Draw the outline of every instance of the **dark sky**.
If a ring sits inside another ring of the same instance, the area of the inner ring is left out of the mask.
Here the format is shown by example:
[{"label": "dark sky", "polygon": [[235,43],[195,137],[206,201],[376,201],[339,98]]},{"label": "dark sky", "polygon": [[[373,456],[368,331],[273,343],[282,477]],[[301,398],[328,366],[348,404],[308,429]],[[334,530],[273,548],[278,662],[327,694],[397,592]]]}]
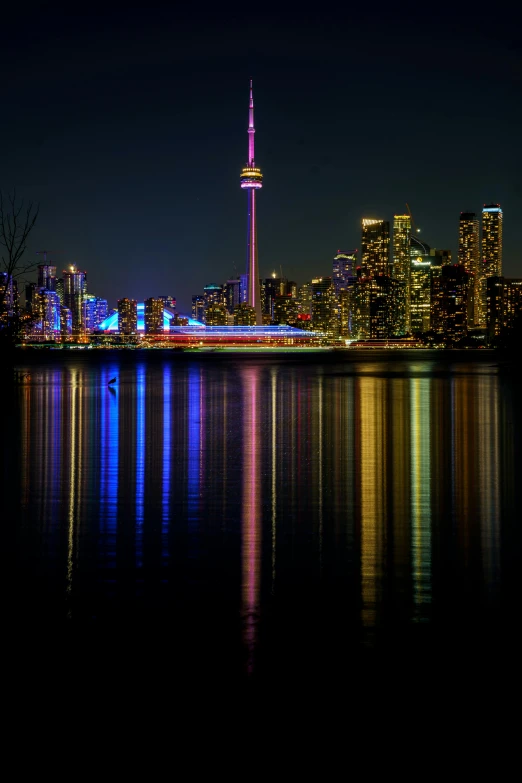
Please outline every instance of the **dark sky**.
[{"label": "dark sky", "polygon": [[26,4],[3,17],[1,34],[2,88],[0,136],[0,187],[41,203],[41,213],[27,252],[48,249],[59,270],[71,262],[88,271],[89,290],[115,305],[118,298],[172,294],[186,311],[192,294],[245,270],[246,197],[239,187],[239,173],[247,154],[248,79],[253,78],[256,109],[256,157],[265,178],[258,209],[260,275],[266,277],[275,269],[299,283],[330,271],[336,249],[350,250],[360,245],[360,221],[363,216],[390,219],[409,204],[422,237],[434,247],[457,249],[458,215],[463,210],[480,211],[484,203],[499,202],[504,210],[504,274],[522,276],[522,53],[520,19],[513,4],[490,5],[485,17],[475,5],[366,4],[340,14],[319,3],[308,13],[304,4],[273,10],[263,3],[251,15],[220,5],[79,4],[65,9],[52,4]]}]

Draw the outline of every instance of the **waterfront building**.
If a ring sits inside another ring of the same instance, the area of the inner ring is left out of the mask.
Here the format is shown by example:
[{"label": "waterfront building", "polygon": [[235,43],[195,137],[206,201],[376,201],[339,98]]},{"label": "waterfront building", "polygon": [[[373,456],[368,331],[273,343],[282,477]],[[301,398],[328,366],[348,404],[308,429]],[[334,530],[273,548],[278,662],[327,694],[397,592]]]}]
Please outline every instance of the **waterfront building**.
[{"label": "waterfront building", "polygon": [[203,295],[192,295],[192,301],[191,314],[193,319],[199,322],[204,323],[205,300]]},{"label": "waterfront building", "polygon": [[223,326],[228,324],[228,314],[225,305],[221,303],[214,304],[210,304],[205,311],[205,322],[207,326]]},{"label": "waterfront building", "polygon": [[403,325],[402,313],[404,308],[404,298],[405,288],[404,283],[395,280],[386,275],[378,275],[374,277],[361,275],[349,289],[347,298],[343,295],[341,302],[341,325],[345,328],[343,322],[348,321],[347,336],[356,340],[379,339],[401,336]]},{"label": "waterfront building", "polygon": [[144,317],[145,333],[158,334],[164,332],[164,312],[165,304],[163,298],[155,298],[151,297],[144,301]]},{"label": "waterfront building", "polygon": [[299,288],[297,297],[299,314],[309,317],[303,320],[311,319],[312,309],[312,282],[306,282]]},{"label": "waterfront building", "polygon": [[86,271],[79,271],[75,265],[70,265],[68,269],[62,271],[63,279],[63,305],[70,311],[72,319],[72,335],[78,337],[85,332],[85,327],[83,319],[83,304],[86,293],[87,279]]},{"label": "waterfront building", "polygon": [[487,326],[488,342],[491,344],[507,330],[513,328],[515,321],[522,319],[522,279],[507,278],[500,276],[487,277]]},{"label": "waterfront building", "polygon": [[482,326],[484,318],[483,308],[479,308],[479,290],[481,275],[479,232],[479,218],[475,212],[461,212],[459,222],[458,263],[462,265],[471,276],[468,294],[468,326]]},{"label": "waterfront building", "polygon": [[62,305],[60,307],[60,337],[62,341],[69,341],[72,339],[73,327],[73,320],[71,311],[67,308]]},{"label": "waterfront building", "polygon": [[410,313],[411,291],[411,259],[410,255],[411,237],[411,215],[394,215],[393,240],[393,278],[398,281],[404,284],[404,288],[405,294],[404,299],[402,319],[404,326],[404,331],[408,334],[411,330],[411,318]]},{"label": "waterfront building", "polygon": [[459,264],[441,266],[440,271],[435,278],[436,286],[436,294],[432,296],[433,313],[432,318],[432,329],[441,333],[446,340],[457,341],[466,335],[468,330],[467,316],[468,312],[468,289],[470,276],[463,266]]},{"label": "waterfront building", "polygon": [[96,330],[99,325],[108,317],[108,305],[107,300],[91,295],[87,294],[84,300],[83,305],[84,310],[83,319],[86,333],[90,333]]},{"label": "waterfront building", "polygon": [[283,325],[284,324],[294,325],[297,321],[298,311],[298,303],[296,298],[290,293],[276,295],[274,306],[274,316],[273,320],[275,324]]},{"label": "waterfront building", "polygon": [[389,221],[378,219],[363,218],[362,223],[361,252],[361,267],[365,276],[381,274],[388,275],[390,263],[390,225]]},{"label": "waterfront building", "polygon": [[339,328],[337,308],[337,300],[335,294],[335,289],[331,277],[321,277],[312,280],[312,309],[311,318],[314,331],[319,331],[330,337],[337,337],[339,332]]},{"label": "waterfront building", "polygon": [[0,321],[5,324],[18,313],[19,301],[19,297],[16,278],[15,280],[12,275],[8,275],[5,271],[0,274]]},{"label": "waterfront building", "polygon": [[413,334],[426,332],[430,330],[431,326],[431,285],[432,279],[431,275],[432,257],[429,255],[419,255],[413,257],[411,261],[410,282],[410,292],[411,296],[410,309],[410,317],[411,331]]},{"label": "waterfront building", "polygon": [[246,302],[242,302],[235,308],[234,315],[234,326],[256,326],[256,312],[254,308]]},{"label": "waterfront building", "polygon": [[175,311],[177,303],[176,298],[170,295],[163,295],[155,298],[162,300],[164,308],[168,309],[173,315]]},{"label": "waterfront building", "polygon": [[228,313],[233,315],[235,307],[239,305],[241,301],[241,282],[240,277],[236,279],[227,280],[223,287],[224,297],[224,303]]},{"label": "waterfront building", "polygon": [[477,283],[478,293],[478,326],[485,327],[487,323],[487,277],[502,277],[503,213],[499,204],[484,205],[482,212],[482,240],[480,270]]},{"label": "waterfront building", "polygon": [[120,334],[127,335],[135,335],[138,330],[138,325],[137,300],[133,300],[126,298],[118,300],[118,330]]},{"label": "waterfront building", "polygon": [[333,261],[333,273],[332,278],[336,294],[338,297],[341,290],[347,289],[349,285],[349,281],[353,279],[356,275],[357,261],[357,250],[347,253],[339,250]]},{"label": "waterfront building", "polygon": [[259,279],[257,232],[256,192],[262,188],[263,180],[261,169],[255,165],[254,138],[255,133],[254,122],[254,109],[252,84],[250,80],[249,118],[248,129],[248,156],[247,163],[243,168],[240,176],[241,188],[247,191],[248,216],[247,239],[247,291],[246,302],[255,309],[257,326],[262,324],[262,318]]}]

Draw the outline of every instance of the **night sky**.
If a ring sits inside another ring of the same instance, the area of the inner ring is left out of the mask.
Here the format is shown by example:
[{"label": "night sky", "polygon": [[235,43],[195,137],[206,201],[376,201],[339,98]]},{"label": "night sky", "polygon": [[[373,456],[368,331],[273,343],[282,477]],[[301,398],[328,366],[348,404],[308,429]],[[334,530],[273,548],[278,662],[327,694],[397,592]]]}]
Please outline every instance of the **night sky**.
[{"label": "night sky", "polygon": [[59,271],[72,262],[87,271],[89,291],[116,305],[117,298],[174,294],[182,311],[189,310],[191,294],[244,272],[246,256],[246,195],[239,188],[239,172],[247,157],[248,81],[254,79],[256,158],[264,173],[264,188],[258,199],[259,264],[261,278],[276,270],[301,284],[313,276],[331,274],[331,261],[338,249],[351,250],[360,246],[360,221],[363,216],[390,219],[408,203],[422,236],[432,247],[457,249],[459,212],[481,210],[484,203],[499,202],[504,210],[504,274],[522,277],[522,52],[520,24],[509,4],[490,4],[483,18],[478,7],[415,5],[367,5],[340,15],[318,3],[311,14],[305,4],[277,13],[260,4],[255,16],[194,4],[194,11],[150,4],[117,6],[79,3],[68,9],[48,4],[26,5],[3,16],[0,49],[2,75],[0,187],[40,203],[41,212],[28,248],[29,257],[46,248]]}]

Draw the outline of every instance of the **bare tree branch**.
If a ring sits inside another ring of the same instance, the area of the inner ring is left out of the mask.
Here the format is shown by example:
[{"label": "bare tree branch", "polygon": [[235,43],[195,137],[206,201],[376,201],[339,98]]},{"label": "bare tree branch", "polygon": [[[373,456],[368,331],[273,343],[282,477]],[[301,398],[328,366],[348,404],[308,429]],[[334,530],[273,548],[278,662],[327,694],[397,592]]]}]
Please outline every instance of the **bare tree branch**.
[{"label": "bare tree branch", "polygon": [[0,257],[0,272],[4,280],[0,284],[0,315],[2,314],[6,297],[10,288],[10,283],[22,274],[26,273],[35,266],[33,262],[24,263],[24,255],[27,248],[27,240],[36,222],[39,212],[39,205],[30,202],[26,205],[23,199],[17,200],[16,190],[13,190],[6,198],[0,189],[0,246],[4,248]]}]

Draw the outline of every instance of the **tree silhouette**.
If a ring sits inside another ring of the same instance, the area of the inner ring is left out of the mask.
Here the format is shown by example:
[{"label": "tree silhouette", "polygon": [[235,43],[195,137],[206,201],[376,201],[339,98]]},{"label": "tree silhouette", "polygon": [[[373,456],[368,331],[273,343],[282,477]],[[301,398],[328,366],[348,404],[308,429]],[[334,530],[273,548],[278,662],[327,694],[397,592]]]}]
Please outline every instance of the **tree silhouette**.
[{"label": "tree silhouette", "polygon": [[25,204],[23,199],[18,200],[15,189],[5,197],[0,189],[0,244],[1,248],[0,281],[0,334],[3,339],[13,339],[16,328],[18,312],[10,313],[6,307],[6,300],[13,284],[21,274],[25,274],[33,270],[37,264],[33,262],[27,263],[24,259],[28,237],[36,222],[40,207],[32,202]]}]

